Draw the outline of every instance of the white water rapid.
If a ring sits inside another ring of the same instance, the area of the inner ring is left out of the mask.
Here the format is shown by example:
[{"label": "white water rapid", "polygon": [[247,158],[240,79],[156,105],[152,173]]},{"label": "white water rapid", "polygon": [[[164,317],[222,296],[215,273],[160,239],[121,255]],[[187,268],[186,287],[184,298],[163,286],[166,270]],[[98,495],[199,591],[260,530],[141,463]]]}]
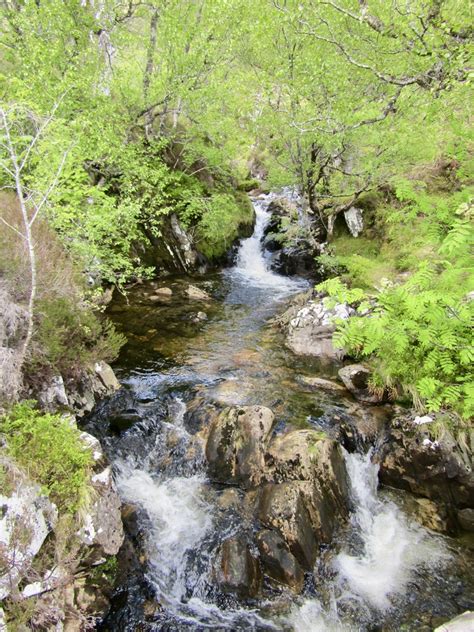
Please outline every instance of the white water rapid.
[{"label": "white water rapid", "polygon": [[304,288],[307,284],[299,279],[293,279],[277,274],[271,270],[269,257],[262,247],[262,238],[270,217],[268,207],[274,195],[270,194],[259,197],[253,201],[256,217],[256,221],[253,235],[249,238],[242,241],[237,257],[236,265],[229,271],[232,276],[238,277],[241,282],[245,282],[258,288],[274,290],[278,295],[296,291],[299,287]]},{"label": "white water rapid", "polygon": [[346,454],[346,464],[349,477],[354,508],[351,521],[352,531],[350,541],[358,540],[351,550],[343,549],[334,559],[331,565],[336,577],[332,580],[330,604],[325,609],[319,601],[311,599],[305,600],[302,605],[294,609],[290,620],[295,632],[334,632],[359,630],[358,626],[345,622],[340,613],[348,609],[368,614],[368,619],[373,618],[374,611],[382,614],[390,609],[394,603],[394,598],[402,596],[408,589],[415,573],[421,569],[437,570],[450,558],[441,540],[416,523],[410,522],[394,502],[380,497],[377,491],[378,483],[378,466],[371,461],[371,450],[366,454]]}]

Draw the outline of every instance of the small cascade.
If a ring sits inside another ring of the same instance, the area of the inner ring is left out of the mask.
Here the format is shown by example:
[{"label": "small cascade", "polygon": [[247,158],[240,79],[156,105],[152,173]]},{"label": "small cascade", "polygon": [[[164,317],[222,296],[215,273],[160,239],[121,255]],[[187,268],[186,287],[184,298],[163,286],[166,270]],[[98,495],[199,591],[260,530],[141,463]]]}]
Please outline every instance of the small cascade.
[{"label": "small cascade", "polygon": [[256,222],[254,232],[250,238],[243,240],[238,252],[236,264],[229,272],[232,276],[258,288],[273,289],[278,297],[283,295],[303,289],[307,286],[306,282],[299,279],[284,277],[272,271],[270,267],[270,261],[262,246],[262,240],[265,229],[270,219],[268,207],[274,195],[270,194],[253,200],[256,217]]},{"label": "small cascade", "polygon": [[[359,625],[368,624],[374,617],[382,617],[409,588],[415,572],[433,572],[449,560],[449,555],[441,539],[433,535],[416,523],[410,522],[394,502],[380,497],[377,491],[378,483],[378,465],[371,462],[372,450],[364,454],[345,454],[346,463],[354,506],[351,522],[352,529],[347,542],[333,560],[330,569],[334,575],[330,592],[330,603],[324,608],[320,601],[309,599],[293,611],[290,621],[296,632],[353,631],[354,619]],[[351,612],[353,620],[350,624],[344,621],[341,612]]]}]

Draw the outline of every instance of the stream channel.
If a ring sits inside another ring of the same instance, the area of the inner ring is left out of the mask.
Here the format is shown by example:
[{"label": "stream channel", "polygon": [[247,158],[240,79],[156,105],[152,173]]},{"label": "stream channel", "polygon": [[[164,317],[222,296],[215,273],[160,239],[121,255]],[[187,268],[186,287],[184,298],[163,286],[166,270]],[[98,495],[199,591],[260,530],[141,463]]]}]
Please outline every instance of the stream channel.
[{"label": "stream channel", "polygon": [[[310,287],[306,280],[279,276],[270,270],[269,253],[262,251],[261,238],[269,216],[270,195],[255,199],[256,223],[254,235],[241,243],[234,267],[199,278],[170,277],[159,283],[145,283],[132,289],[127,298],[118,296],[109,308],[109,314],[129,339],[113,369],[124,387],[115,396],[99,404],[85,427],[100,439],[112,465],[123,503],[128,542],[120,563],[119,584],[112,601],[112,608],[101,630],[243,630],[276,630],[302,632],[369,630],[432,630],[437,623],[470,608],[467,551],[455,540],[426,531],[402,510],[401,492],[378,490],[377,465],[370,460],[376,446],[358,439],[345,445],[345,457],[353,508],[349,522],[338,529],[331,545],[321,550],[313,573],[307,573],[301,595],[265,580],[261,597],[245,600],[221,591],[214,581],[214,567],[222,541],[238,534],[251,540],[260,525],[243,490],[209,481],[202,445],[202,407],[216,401],[219,405],[263,405],[275,412],[274,434],[293,428],[312,427],[339,438],[338,426],[357,415],[359,425],[382,427],[390,411],[385,407],[361,407],[347,394],[305,388],[298,376],[311,374],[334,379],[339,367],[296,357],[284,347],[283,335],[268,322],[283,310],[292,296]],[[183,295],[190,283],[207,292],[213,300],[192,300]],[[158,287],[172,288],[172,296],[155,294]]]}]

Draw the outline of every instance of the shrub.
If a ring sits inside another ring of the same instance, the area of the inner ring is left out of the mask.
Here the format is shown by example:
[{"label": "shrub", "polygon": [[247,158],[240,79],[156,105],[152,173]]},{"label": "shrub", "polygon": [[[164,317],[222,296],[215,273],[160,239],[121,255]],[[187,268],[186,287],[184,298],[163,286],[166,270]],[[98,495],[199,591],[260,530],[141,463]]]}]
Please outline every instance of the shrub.
[{"label": "shrub", "polygon": [[31,366],[36,369],[40,366],[44,366],[65,375],[72,372],[97,360],[111,361],[116,357],[125,340],[124,336],[118,333],[111,322],[98,316],[91,311],[71,302],[65,298],[57,298],[38,302],[38,308],[39,316],[37,330],[35,337],[35,352],[31,360]]},{"label": "shrub", "polygon": [[68,419],[58,415],[44,414],[34,408],[33,403],[27,401],[15,405],[8,414],[0,418],[0,433],[5,435],[8,453],[28,474],[31,479],[41,485],[42,489],[58,507],[60,512],[71,513],[84,506],[88,502],[89,482],[93,461],[91,452],[80,439],[80,431],[75,427],[71,426]]}]

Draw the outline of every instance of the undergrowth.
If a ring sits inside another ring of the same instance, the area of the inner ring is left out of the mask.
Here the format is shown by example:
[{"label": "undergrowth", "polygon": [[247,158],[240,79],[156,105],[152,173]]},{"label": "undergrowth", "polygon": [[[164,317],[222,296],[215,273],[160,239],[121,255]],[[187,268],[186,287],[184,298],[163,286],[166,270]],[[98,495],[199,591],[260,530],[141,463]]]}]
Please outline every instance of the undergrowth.
[{"label": "undergrowth", "polygon": [[90,490],[89,484],[93,461],[91,452],[81,440],[79,430],[70,424],[68,418],[55,414],[45,414],[34,408],[33,402],[25,401],[14,406],[9,413],[0,418],[0,432],[6,440],[6,453],[16,461],[28,474],[29,478],[41,485],[43,491],[57,506],[61,513],[73,513],[88,505]]}]

